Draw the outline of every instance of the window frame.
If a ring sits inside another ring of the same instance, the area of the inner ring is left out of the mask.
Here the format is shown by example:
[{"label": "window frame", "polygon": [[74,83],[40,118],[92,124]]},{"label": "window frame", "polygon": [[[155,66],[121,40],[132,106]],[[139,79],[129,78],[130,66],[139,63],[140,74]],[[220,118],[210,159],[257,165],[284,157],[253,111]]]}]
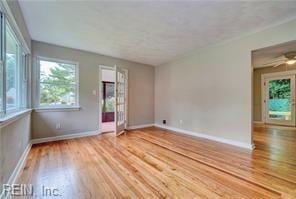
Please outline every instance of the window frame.
[{"label": "window frame", "polygon": [[[5,9],[0,2],[1,25],[0,30],[1,34],[1,57],[0,55],[1,63],[1,70],[2,74],[0,80],[2,84],[1,89],[2,97],[2,101],[0,113],[0,123],[4,122],[6,119],[16,115],[21,114],[26,110],[30,110],[29,107],[28,101],[30,97],[28,90],[29,85],[27,80],[29,77],[29,73],[23,74],[24,70],[28,70],[29,68],[30,50],[24,40],[14,20],[11,16],[9,10]],[[16,72],[15,76],[16,80],[15,82],[16,94],[16,100],[15,107],[9,108],[7,106],[7,87],[6,89],[7,81],[7,62],[6,57],[7,43],[6,38],[7,40],[7,30],[9,30],[9,34],[15,40],[17,48],[16,53]],[[24,54],[27,58],[28,62],[24,63],[22,60]],[[23,77],[26,76],[26,79]]]},{"label": "window frame", "polygon": [[[34,109],[39,110],[65,110],[69,109],[78,110],[80,109],[79,100],[79,62],[72,61],[54,58],[52,58],[41,56],[36,56],[36,73],[35,71],[36,77],[36,85],[35,104]],[[40,61],[46,61],[59,63],[70,64],[75,65],[75,105],[56,105],[44,106],[40,106]]]}]

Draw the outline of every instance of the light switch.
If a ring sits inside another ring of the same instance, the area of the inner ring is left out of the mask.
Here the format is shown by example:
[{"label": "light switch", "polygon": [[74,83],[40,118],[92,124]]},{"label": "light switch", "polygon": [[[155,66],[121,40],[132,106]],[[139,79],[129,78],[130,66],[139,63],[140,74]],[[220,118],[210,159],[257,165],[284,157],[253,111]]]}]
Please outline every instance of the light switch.
[{"label": "light switch", "polygon": [[96,90],[93,90],[92,93],[93,95],[97,95],[97,94]]}]

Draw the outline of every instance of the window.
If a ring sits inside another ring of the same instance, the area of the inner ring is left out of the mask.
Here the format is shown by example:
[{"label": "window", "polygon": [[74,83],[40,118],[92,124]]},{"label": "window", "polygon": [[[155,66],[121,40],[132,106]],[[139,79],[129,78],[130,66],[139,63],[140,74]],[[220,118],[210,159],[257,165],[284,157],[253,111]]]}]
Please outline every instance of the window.
[{"label": "window", "polygon": [[6,109],[8,112],[14,110],[16,110],[19,106],[19,99],[20,101],[19,93],[20,91],[18,83],[19,83],[20,59],[19,61],[19,46],[17,41],[13,34],[11,29],[10,28],[8,24],[6,27]]},{"label": "window", "polygon": [[17,112],[27,107],[27,73],[28,61],[29,57],[20,41],[19,37],[17,35],[7,19],[6,19],[4,14],[0,11],[1,17],[1,26],[0,28],[1,42],[0,82],[0,116],[4,116],[14,112]]},{"label": "window", "polygon": [[1,11],[0,13],[0,49],[0,85],[0,117],[1,117],[5,114],[4,103],[4,83],[3,85],[4,79],[4,72],[5,48],[5,38],[3,32],[5,29],[5,24],[4,15]]},{"label": "window", "polygon": [[78,64],[76,63],[45,58],[38,58],[39,72],[39,86],[38,107],[43,108],[57,108],[78,107]]}]

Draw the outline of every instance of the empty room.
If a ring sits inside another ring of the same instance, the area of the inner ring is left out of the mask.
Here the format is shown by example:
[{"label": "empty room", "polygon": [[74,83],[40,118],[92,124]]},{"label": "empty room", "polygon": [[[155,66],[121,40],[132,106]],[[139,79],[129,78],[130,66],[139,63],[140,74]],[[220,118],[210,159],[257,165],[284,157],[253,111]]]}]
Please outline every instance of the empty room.
[{"label": "empty room", "polygon": [[123,0],[119,1],[79,0],[0,0],[0,199],[19,198],[65,198],[69,199],[104,198],[290,198],[296,198],[296,6],[296,1],[289,0],[277,1],[193,1]]}]

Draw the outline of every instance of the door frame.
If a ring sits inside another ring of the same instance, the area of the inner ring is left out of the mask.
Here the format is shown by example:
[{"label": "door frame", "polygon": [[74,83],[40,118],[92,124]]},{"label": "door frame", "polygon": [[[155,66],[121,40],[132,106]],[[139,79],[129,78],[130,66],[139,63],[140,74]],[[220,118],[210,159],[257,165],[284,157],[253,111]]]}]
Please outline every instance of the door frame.
[{"label": "door frame", "polygon": [[[98,91],[99,101],[99,119],[98,123],[99,128],[99,132],[102,133],[102,103],[101,105],[102,99],[102,71],[103,69],[110,70],[114,71],[116,74],[115,67],[116,65],[113,66],[99,65],[99,87]],[[127,129],[128,121],[128,70],[124,68],[121,69],[126,73],[126,80],[127,82],[125,86],[125,95],[126,100],[125,105],[125,129]],[[114,118],[115,126],[117,121],[116,115],[116,111],[114,114]],[[116,89],[116,80],[114,83]],[[114,92],[116,92],[115,89]],[[115,134],[115,129],[114,132]]]},{"label": "door frame", "polygon": [[[296,76],[296,70],[290,70],[288,71],[278,72],[262,74],[261,77],[261,119],[264,123],[268,123],[268,118],[266,118],[266,101],[265,103],[266,97],[266,87],[265,83],[266,79],[275,78],[285,77],[293,75]],[[295,105],[293,105],[294,107],[294,119],[293,117],[294,122],[293,126],[295,126],[296,125],[295,121],[296,111]],[[296,82],[294,82],[294,88],[291,89],[294,89],[294,101],[295,99],[296,92],[295,90]],[[290,126],[292,125],[284,124],[279,124],[277,125],[283,125]],[[295,78],[296,80],[296,77]]]}]

